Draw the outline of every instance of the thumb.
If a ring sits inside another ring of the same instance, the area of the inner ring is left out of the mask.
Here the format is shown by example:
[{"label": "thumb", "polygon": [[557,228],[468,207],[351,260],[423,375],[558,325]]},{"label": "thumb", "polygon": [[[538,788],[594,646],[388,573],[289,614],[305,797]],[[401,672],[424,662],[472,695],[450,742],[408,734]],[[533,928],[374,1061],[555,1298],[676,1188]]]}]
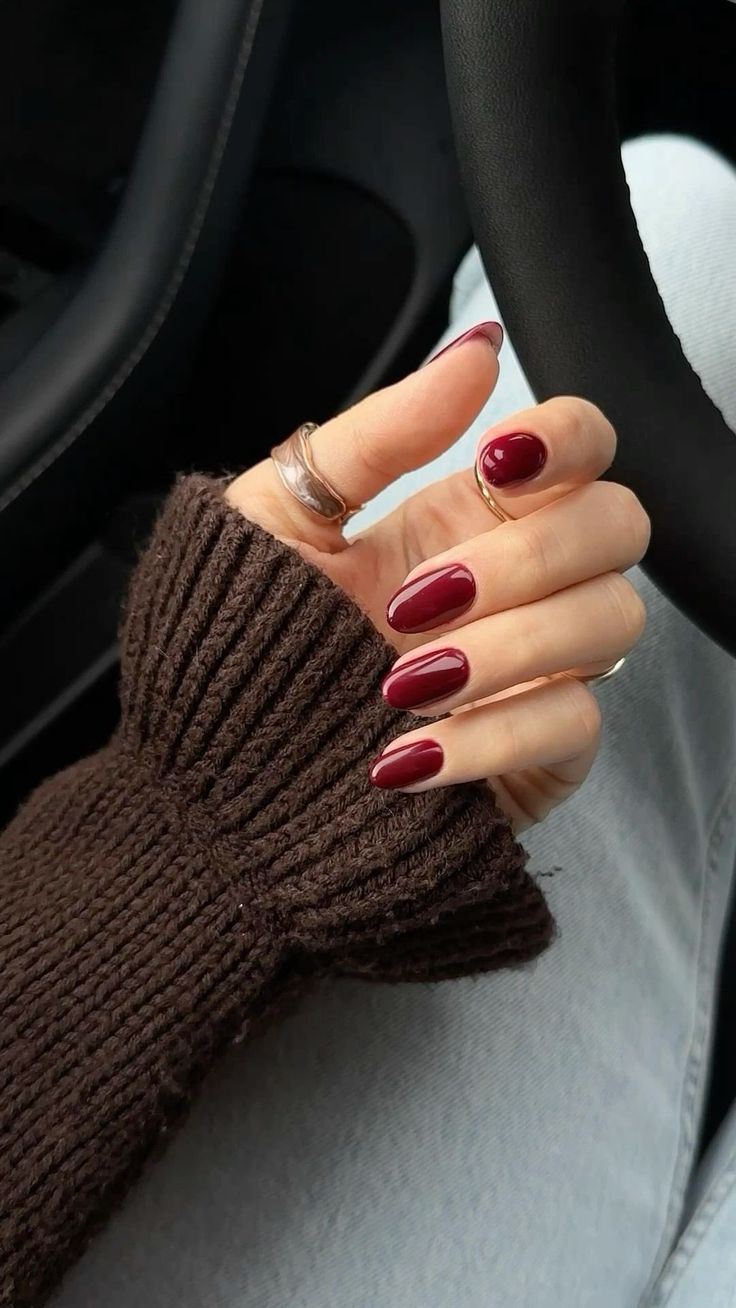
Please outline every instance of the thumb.
[{"label": "thumb", "polygon": [[[466,332],[421,369],[395,384],[373,394],[314,431],[309,441],[316,470],[350,507],[359,507],[406,472],[425,465],[460,438],[486,402],[498,378],[498,353],[504,336],[498,323],[483,323]],[[340,538],[340,527],[321,519],[293,497],[283,484],[271,460],[266,460],[237,479],[228,489],[228,498],[245,514],[278,535],[287,536],[322,549],[333,549]]]}]

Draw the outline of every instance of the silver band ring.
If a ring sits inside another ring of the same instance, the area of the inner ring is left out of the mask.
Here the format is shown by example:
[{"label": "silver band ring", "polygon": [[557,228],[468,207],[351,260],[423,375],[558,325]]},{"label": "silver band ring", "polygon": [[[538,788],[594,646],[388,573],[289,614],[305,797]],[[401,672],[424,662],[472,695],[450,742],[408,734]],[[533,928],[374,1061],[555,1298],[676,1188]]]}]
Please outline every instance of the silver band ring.
[{"label": "silver band ring", "polygon": [[611,667],[598,674],[583,678],[586,684],[599,684],[615,676],[621,669],[626,661],[626,655],[616,661]]},{"label": "silver band ring", "polygon": [[284,441],[271,450],[271,457],[284,487],[302,506],[325,521],[341,526],[364,506],[351,507],[317,468],[314,462],[310,439],[318,424],[304,423]]}]

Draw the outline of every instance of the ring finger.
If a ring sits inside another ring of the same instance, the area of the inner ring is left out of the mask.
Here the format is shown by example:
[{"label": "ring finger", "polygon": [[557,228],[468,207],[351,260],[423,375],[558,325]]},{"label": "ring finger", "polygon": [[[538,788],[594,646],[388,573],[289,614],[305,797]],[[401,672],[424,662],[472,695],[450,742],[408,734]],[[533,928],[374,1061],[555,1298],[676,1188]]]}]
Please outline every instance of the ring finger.
[{"label": "ring finger", "polygon": [[394,631],[412,635],[443,627],[450,630],[470,621],[537,600],[602,573],[626,570],[641,560],[649,541],[650,521],[632,491],[616,483],[595,481],[496,531],[486,531],[426,561],[411,572],[388,604],[387,621]]}]

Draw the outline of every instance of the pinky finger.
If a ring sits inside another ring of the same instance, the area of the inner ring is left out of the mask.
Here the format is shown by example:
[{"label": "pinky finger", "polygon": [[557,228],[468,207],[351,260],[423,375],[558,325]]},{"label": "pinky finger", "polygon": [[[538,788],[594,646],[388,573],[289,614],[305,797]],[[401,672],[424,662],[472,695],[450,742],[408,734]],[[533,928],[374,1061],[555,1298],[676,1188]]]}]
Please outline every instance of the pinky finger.
[{"label": "pinky finger", "polygon": [[370,779],[379,788],[404,790],[411,792],[520,773],[530,769],[555,767],[554,776],[565,796],[585,779],[597,752],[601,728],[600,707],[590,690],[580,681],[565,675],[535,685],[514,695],[483,704],[414,731],[391,743],[372,765]]}]

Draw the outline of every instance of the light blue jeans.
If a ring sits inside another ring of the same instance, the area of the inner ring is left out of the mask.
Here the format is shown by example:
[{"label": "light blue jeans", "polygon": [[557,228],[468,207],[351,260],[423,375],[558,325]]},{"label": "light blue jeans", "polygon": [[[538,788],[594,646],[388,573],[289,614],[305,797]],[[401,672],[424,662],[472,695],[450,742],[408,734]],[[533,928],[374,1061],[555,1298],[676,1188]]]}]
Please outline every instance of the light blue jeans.
[{"label": "light blue jeans", "polygon": [[[736,857],[736,680],[733,663],[688,623],[640,576],[650,615],[647,635],[618,678],[600,688],[606,726],[602,753],[586,788],[527,839],[533,866],[542,877],[561,930],[559,939],[532,969],[424,988],[333,984],[257,1045],[234,1049],[209,1083],[185,1128],[65,1283],[56,1308],[486,1308],[733,1308],[736,1303],[736,1117],[727,1121],[705,1165],[693,1170],[712,1030],[718,955]],[[673,321],[710,391],[736,428],[736,176],[696,145],[660,138],[627,147],[626,164],[642,233]],[[370,508],[378,515],[426,479],[470,463],[477,438],[490,421],[529,402],[528,389],[507,343],[499,388],[471,432],[430,470],[407,478]],[[497,312],[473,254],[458,273],[452,334]]]}]

